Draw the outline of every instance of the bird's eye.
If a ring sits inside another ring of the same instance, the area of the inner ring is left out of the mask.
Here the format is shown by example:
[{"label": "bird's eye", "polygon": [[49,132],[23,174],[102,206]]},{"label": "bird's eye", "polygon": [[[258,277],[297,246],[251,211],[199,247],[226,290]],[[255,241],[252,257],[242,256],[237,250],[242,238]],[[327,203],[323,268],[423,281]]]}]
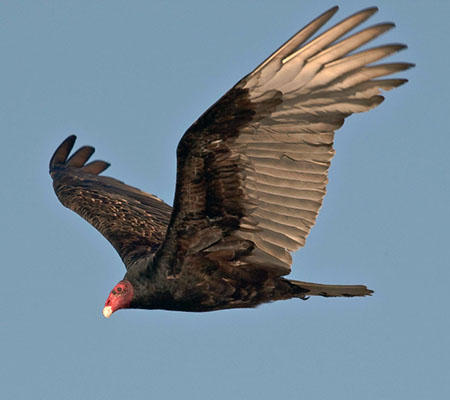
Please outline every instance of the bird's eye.
[{"label": "bird's eye", "polygon": [[120,287],[118,287],[117,290],[117,292],[120,292],[118,293],[122,292],[122,288]]}]

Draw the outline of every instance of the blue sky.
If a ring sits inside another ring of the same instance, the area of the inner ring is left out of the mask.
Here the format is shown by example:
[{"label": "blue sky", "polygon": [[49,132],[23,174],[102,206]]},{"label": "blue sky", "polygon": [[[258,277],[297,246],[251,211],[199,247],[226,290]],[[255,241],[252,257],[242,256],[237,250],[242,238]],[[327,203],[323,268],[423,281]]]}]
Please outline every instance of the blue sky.
[{"label": "blue sky", "polygon": [[13,399],[221,399],[325,398],[406,399],[443,398],[450,393],[450,327],[448,291],[450,278],[448,238],[450,187],[448,114],[449,110],[448,49],[450,5],[445,1],[344,1],[334,22],[366,6],[378,5],[380,10],[371,22],[394,21],[398,26],[375,43],[400,42],[409,44],[409,49],[390,59],[417,63],[417,68],[400,74],[411,82],[387,95],[386,101],[376,110],[350,118],[336,136],[336,152],[324,205],[305,247],[295,255],[292,278],[327,283],[362,283],[375,290],[374,297],[362,299],[311,299],[307,302],[290,301],[262,306],[254,310],[234,310],[203,314],[126,310],[107,320],[100,314],[108,293],[124,274],[122,263],[109,243],[80,217],[61,206],[53,193],[47,163],[55,147],[70,134],[78,134],[79,143],[96,146],[96,157],[113,163],[108,174],[172,202],[175,180],[175,148],[183,132],[212,103],[306,23],[337,2],[333,1],[172,1],[5,1],[0,3],[0,62],[1,207],[2,291],[0,331],[0,385],[4,398]]}]

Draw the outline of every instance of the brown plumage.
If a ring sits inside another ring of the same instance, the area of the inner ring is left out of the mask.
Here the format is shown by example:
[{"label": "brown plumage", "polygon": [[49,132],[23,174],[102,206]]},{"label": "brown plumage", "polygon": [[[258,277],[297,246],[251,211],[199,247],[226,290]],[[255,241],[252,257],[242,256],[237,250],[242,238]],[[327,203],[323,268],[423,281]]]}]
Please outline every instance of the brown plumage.
[{"label": "brown plumage", "polygon": [[76,136],[70,136],[57,149],[50,162],[50,171],[57,196],[64,205],[78,213],[101,232],[118,251],[127,268],[126,276],[111,292],[104,309],[105,317],[120,308],[138,308],[201,311],[254,306],[269,301],[314,295],[329,296],[363,296],[372,293],[364,286],[323,285],[289,280],[282,277],[290,272],[291,252],[303,246],[311,228],[314,224],[325,193],[329,165],[334,153],[333,147],[334,133],[351,113],[367,111],[382,102],[381,90],[389,90],[405,83],[405,79],[384,79],[385,76],[412,67],[409,63],[371,64],[407,47],[398,43],[355,52],[358,48],[395,26],[389,23],[375,25],[343,39],[347,33],[370,17],[377,9],[371,8],[358,12],[311,40],[309,39],[338,11],[336,6],[315,19],[230,90],[195,122],[182,137],[177,150],[177,182],[173,209],[159,199],[112,178],[98,175],[110,165],[102,160],[85,164],[95,149],[85,145],[69,158]]},{"label": "brown plumage", "polygon": [[139,190],[113,178],[98,175],[111,165],[103,161],[96,161],[85,164],[94,152],[94,148],[89,146],[82,147],[67,159],[74,145],[76,138],[73,134],[67,138],[56,150],[50,162],[50,173],[53,179],[53,184],[55,192],[62,204],[76,212],[96,228],[107,238],[117,251],[126,265],[133,260],[146,254],[156,252],[164,238],[172,208],[156,197]]}]

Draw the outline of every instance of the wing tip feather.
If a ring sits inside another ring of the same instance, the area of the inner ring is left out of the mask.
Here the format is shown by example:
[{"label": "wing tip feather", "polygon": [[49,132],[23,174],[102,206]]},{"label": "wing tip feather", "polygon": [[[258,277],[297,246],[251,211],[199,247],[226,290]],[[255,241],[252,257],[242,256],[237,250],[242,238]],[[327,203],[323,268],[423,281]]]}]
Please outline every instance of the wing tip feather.
[{"label": "wing tip feather", "polygon": [[378,12],[379,10],[380,9],[376,6],[372,6],[363,9],[355,13],[354,15],[362,13],[370,13],[372,15]]},{"label": "wing tip feather", "polygon": [[108,168],[109,168],[111,164],[102,160],[95,160],[89,163],[86,163],[95,151],[94,146],[82,146],[69,157],[69,156],[72,151],[76,141],[77,137],[76,135],[70,135],[58,146],[51,158],[49,164],[49,171],[52,177],[56,170],[67,167],[78,168],[87,174],[98,175]]},{"label": "wing tip feather", "polygon": [[84,165],[94,153],[96,149],[92,146],[82,146],[67,160],[66,164],[71,167],[82,168]]},{"label": "wing tip feather", "polygon": [[59,145],[52,156],[50,160],[49,166],[50,172],[59,165],[65,163],[68,157],[74,146],[77,136],[75,135],[70,135]]},{"label": "wing tip feather", "polygon": [[337,13],[339,9],[339,5],[335,5],[324,12],[314,19],[312,22],[314,22],[323,18],[326,17],[326,21],[325,23]]},{"label": "wing tip feather", "polygon": [[82,167],[83,172],[95,175],[98,175],[104,171],[111,166],[111,164],[102,160],[96,160],[87,164]]}]

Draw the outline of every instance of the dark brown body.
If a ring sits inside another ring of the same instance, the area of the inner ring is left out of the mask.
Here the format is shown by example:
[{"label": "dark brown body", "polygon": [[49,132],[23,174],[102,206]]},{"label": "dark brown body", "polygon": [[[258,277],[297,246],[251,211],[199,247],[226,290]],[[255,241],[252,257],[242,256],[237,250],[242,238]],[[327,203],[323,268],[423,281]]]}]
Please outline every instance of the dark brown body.
[{"label": "dark brown body", "polygon": [[184,269],[176,275],[172,274],[170,267],[163,267],[155,268],[152,257],[146,265],[137,263],[130,268],[124,278],[132,284],[134,289],[134,297],[129,308],[148,309],[160,309],[176,311],[204,312],[235,308],[252,308],[264,303],[295,298],[305,300],[312,295],[318,295],[326,297],[348,297],[369,295],[373,292],[362,285],[327,285],[296,281],[278,277],[271,277],[266,271],[258,270],[246,274],[226,273],[216,268],[194,267]]}]

